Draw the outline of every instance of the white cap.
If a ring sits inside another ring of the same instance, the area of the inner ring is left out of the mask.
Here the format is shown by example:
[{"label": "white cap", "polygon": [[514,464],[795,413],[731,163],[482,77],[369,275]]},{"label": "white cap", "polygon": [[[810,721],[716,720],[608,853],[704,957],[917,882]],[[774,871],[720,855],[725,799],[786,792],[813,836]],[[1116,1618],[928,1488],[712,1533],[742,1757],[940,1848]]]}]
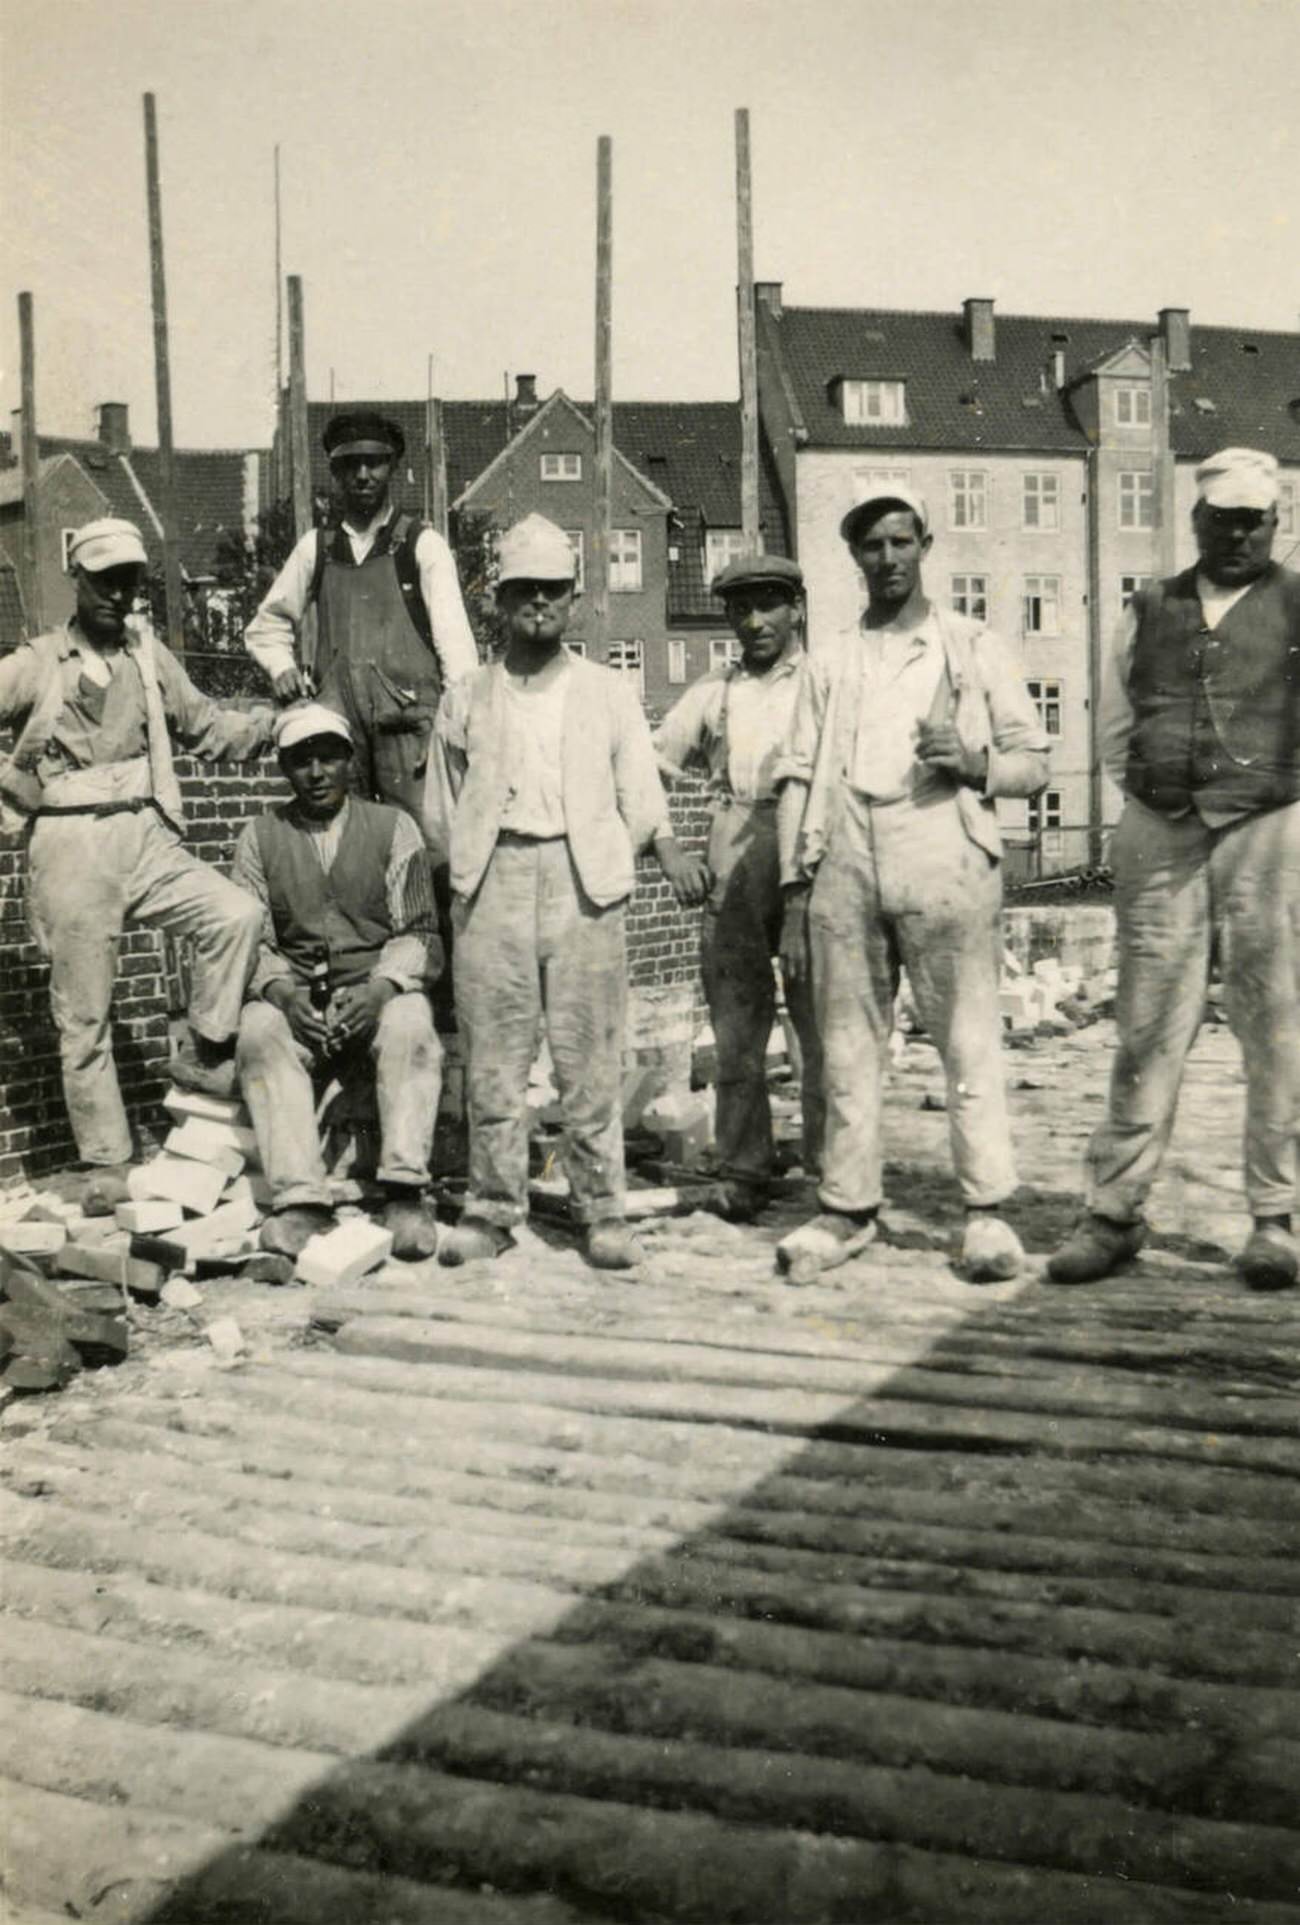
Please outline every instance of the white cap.
[{"label": "white cap", "polygon": [[847,512],[840,522],[840,537],[851,545],[855,538],[866,510],[871,509],[878,511],[886,503],[912,512],[917,516],[923,537],[929,533],[930,526],[928,506],[923,496],[905,484],[883,483],[875,486],[872,491]]},{"label": "white cap", "polygon": [[76,531],[69,544],[68,555],[69,565],[81,568],[89,572],[99,572],[115,566],[131,563],[147,568],[148,560],[140,530],[136,525],[124,519],[105,517],[89,522]]},{"label": "white cap", "polygon": [[564,530],[539,513],[530,513],[503,534],[498,544],[498,584],[512,580],[573,581],[576,570],[575,553]]},{"label": "white cap", "polygon": [[1199,466],[1196,472],[1197,498],[1216,508],[1266,511],[1278,501],[1278,465],[1275,457],[1263,451],[1247,448],[1226,448],[1211,456]]},{"label": "white cap", "polygon": [[275,742],[278,751],[283,752],[297,743],[318,736],[339,736],[351,747],[353,739],[348,723],[341,714],[323,704],[315,702],[301,702],[288,707],[278,719],[275,726]]}]

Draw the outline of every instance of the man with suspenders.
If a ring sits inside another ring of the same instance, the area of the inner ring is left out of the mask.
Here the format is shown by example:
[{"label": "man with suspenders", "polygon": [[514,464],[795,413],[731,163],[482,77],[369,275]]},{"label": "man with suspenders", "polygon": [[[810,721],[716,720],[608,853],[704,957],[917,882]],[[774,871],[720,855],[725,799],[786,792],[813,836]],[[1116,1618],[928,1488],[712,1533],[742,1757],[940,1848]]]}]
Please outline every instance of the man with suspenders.
[{"label": "man with suspenders", "polygon": [[900,970],[906,967],[917,1009],[944,1063],[953,1159],[967,1218],[959,1260],[971,1281],[1008,1278],[1024,1263],[1019,1238],[997,1212],[1017,1184],[1006,1112],[1000,1049],[1001,849],[994,797],[1035,795],[1048,780],[1047,741],[1013,657],[987,627],[930,603],[922,590],[922,564],[932,542],[925,501],[905,486],[893,486],[851,509],[839,529],[866,583],[869,603],[859,625],[809,659],[777,778],[784,912],[781,953],[787,981],[798,980],[810,959],[814,1009],[822,1040],[827,1114],[819,1196],[822,1212],[778,1245],[778,1261],[796,1280],[835,1266],[873,1239],[881,1197],[881,1088]]}]

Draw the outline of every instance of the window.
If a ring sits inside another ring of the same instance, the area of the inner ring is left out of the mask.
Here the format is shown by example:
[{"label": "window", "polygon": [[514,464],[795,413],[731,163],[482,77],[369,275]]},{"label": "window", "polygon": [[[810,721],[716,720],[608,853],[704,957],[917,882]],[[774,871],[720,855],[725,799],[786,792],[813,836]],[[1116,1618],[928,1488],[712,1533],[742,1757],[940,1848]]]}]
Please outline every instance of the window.
[{"label": "window", "polygon": [[644,653],[643,642],[639,639],[611,641],[608,648],[607,664],[610,668],[635,679],[638,694],[644,695]]},{"label": "window", "polygon": [[1121,471],[1119,475],[1119,528],[1124,529],[1151,529],[1154,525],[1154,476],[1149,470]]},{"label": "window", "polygon": [[579,482],[582,478],[582,457],[580,453],[543,453],[540,457],[540,478],[545,481]]},{"label": "window", "polygon": [[1281,480],[1279,484],[1279,495],[1277,507],[1278,519],[1278,532],[1284,535],[1293,536],[1300,533],[1300,520],[1297,516],[1297,483],[1290,480]]},{"label": "window", "polygon": [[845,423],[852,425],[906,425],[905,384],[898,380],[864,379],[845,379],[842,386],[842,406]]},{"label": "window", "polygon": [[1059,613],[1060,580],[1057,576],[1030,575],[1025,577],[1022,610],[1022,631],[1027,635],[1056,636],[1059,632]]},{"label": "window", "polygon": [[1022,507],[1023,518],[1022,525],[1027,530],[1060,531],[1060,505],[1059,476],[1049,473],[1025,473],[1022,478],[1023,484]]},{"label": "window", "polygon": [[75,528],[65,527],[60,529],[60,541],[62,568],[65,573],[71,573],[70,549],[72,542],[77,532]]},{"label": "window", "polygon": [[1061,794],[1058,790],[1048,789],[1027,801],[1027,826],[1031,834],[1041,838],[1042,853],[1049,855],[1060,855],[1062,846],[1062,825]]},{"label": "window", "polygon": [[582,591],[585,587],[585,535],[583,529],[565,529],[565,533],[575,557],[575,590]]},{"label": "window", "polygon": [[983,471],[965,470],[952,470],[949,475],[950,491],[950,527],[955,530],[982,530],[986,528],[987,476]]},{"label": "window", "polygon": [[1114,390],[1115,421],[1118,426],[1129,427],[1149,426],[1151,422],[1151,389],[1144,385],[1121,385]]},{"label": "window", "polygon": [[1126,607],[1136,593],[1152,585],[1155,577],[1149,574],[1125,574],[1120,577],[1120,593],[1122,606]]},{"label": "window", "polygon": [[975,574],[960,574],[951,577],[951,604],[954,611],[981,622],[987,620],[988,608],[988,585],[986,576]]},{"label": "window", "polygon": [[641,530],[612,530],[610,538],[609,588],[611,592],[637,592],[642,588]]},{"label": "window", "polygon": [[912,471],[907,467],[892,466],[888,467],[864,467],[853,470],[855,498],[857,502],[869,500],[892,487],[900,486],[910,488]]},{"label": "window", "polygon": [[710,585],[718,573],[733,560],[741,557],[747,552],[743,529],[733,528],[708,529],[705,534],[705,548],[704,567],[706,586]]},{"label": "window", "polygon": [[687,681],[687,660],[685,639],[678,637],[668,639],[668,682],[673,685],[681,685]]},{"label": "window", "polygon": [[1027,691],[1037,711],[1040,723],[1046,733],[1051,736],[1060,736],[1062,732],[1061,718],[1062,686],[1060,680],[1029,679],[1026,683]]},{"label": "window", "polygon": [[570,640],[566,639],[566,647],[572,655],[585,659],[587,652],[586,643],[581,640]]},{"label": "window", "polygon": [[711,638],[709,644],[710,670],[718,670],[739,662],[741,658],[741,648],[739,640],[734,637]]}]

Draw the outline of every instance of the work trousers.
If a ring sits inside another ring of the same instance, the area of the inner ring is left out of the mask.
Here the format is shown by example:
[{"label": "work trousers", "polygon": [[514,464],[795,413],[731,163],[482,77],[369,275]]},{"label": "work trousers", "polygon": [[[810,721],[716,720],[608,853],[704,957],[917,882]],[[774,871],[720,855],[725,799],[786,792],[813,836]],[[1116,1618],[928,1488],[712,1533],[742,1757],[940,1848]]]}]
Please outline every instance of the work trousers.
[{"label": "work trousers", "polygon": [[1003,1200],[1016,1186],[1003,1082],[999,996],[1001,867],[967,835],[953,795],[875,804],[846,789],[808,905],[814,1008],[822,1038],[827,1114],[820,1201],[832,1211],[860,1211],[878,1206],[882,1196],[881,1104],[883,1079],[901,967],[907,970],[918,1014],[938,1049],[946,1075],[951,1151],[962,1196],[967,1206],[987,1206]]},{"label": "work trousers", "polygon": [[[731,801],[720,807],[712,824],[708,860],[715,882],[702,919],[703,982],[714,1034],[717,1067],[715,1136],[718,1165],[722,1175],[762,1186],[773,1173],[774,1151],[765,1059],[775,1014],[776,997],[772,962],[779,949],[782,913],[775,805]],[[786,1007],[800,1046],[804,1170],[819,1171],[824,1123],[820,1042],[812,1010],[811,992],[807,980],[784,984]]]},{"label": "work trousers", "polygon": [[350,1108],[369,1108],[372,1095],[378,1111],[380,1143],[377,1177],[382,1183],[419,1189],[426,1186],[441,1087],[442,1054],[428,999],[421,991],[398,993],[384,1007],[370,1043],[319,1062],[296,1039],[284,1014],[265,1000],[248,1003],[242,1011],[235,1058],[242,1092],[253,1122],[260,1158],[276,1210],[303,1204],[330,1204],[331,1194],[316,1115],[317,1093],[331,1077],[338,1077]]},{"label": "work trousers", "polygon": [[502,834],[474,897],[454,901],[456,1004],[465,1059],[469,1142],[469,1186],[465,1213],[506,1228],[527,1214],[528,1152],[527,1086],[544,1022],[561,1109],[563,1154],[575,1216],[584,1223],[623,1217],[622,1067],[626,1010],[626,952],[624,904],[597,907],[583,892],[565,837],[541,840]]},{"label": "work trousers", "polygon": [[255,961],[261,929],[261,907],[250,895],[186,852],[179,836],[151,806],[134,813],[38,817],[29,844],[28,914],[33,936],[50,964],[51,1009],[59,1037],[65,1099],[80,1158],[90,1164],[116,1164],[128,1161],[133,1149],[112,1052],[110,1010],[122,931],[128,920],[190,939],[192,963],[189,1022],[208,1041],[221,1042],[235,1035],[244,991]]},{"label": "work trousers", "polygon": [[1252,1215],[1289,1214],[1295,1206],[1296,1141],[1300,1118],[1300,802],[1260,813],[1223,828],[1210,828],[1195,814],[1171,819],[1130,798],[1112,841],[1118,935],[1117,1050],[1113,1064],[1107,1116],[1095,1133],[1088,1152],[1090,1209],[1120,1222],[1138,1219],[1169,1142],[1185,1062],[1203,1016],[1214,934],[1217,929],[1228,1019],[1241,1048],[1246,1081],[1245,1188]]}]

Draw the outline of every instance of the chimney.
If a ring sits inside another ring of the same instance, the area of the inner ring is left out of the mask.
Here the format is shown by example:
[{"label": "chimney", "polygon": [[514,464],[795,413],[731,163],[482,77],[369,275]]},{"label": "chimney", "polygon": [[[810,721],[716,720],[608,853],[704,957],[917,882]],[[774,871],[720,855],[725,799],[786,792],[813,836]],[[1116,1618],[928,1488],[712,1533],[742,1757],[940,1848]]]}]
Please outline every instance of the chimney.
[{"label": "chimney", "polygon": [[103,402],[98,407],[98,440],[110,453],[125,454],[131,451],[128,404],[124,402]]},{"label": "chimney", "polygon": [[783,286],[781,282],[755,282],[755,301],[766,310],[773,320],[780,320],[782,316],[782,298]]},{"label": "chimney", "polygon": [[967,299],[963,302],[966,342],[972,361],[993,363],[996,359],[995,344],[994,299],[980,297]]},{"label": "chimney", "polygon": [[516,392],[514,404],[516,413],[522,417],[534,412],[538,406],[536,387],[536,375],[531,373],[516,374]]},{"label": "chimney", "polygon": [[1160,333],[1164,344],[1168,372],[1186,372],[1191,370],[1191,341],[1190,310],[1185,308],[1164,307],[1159,312]]}]

